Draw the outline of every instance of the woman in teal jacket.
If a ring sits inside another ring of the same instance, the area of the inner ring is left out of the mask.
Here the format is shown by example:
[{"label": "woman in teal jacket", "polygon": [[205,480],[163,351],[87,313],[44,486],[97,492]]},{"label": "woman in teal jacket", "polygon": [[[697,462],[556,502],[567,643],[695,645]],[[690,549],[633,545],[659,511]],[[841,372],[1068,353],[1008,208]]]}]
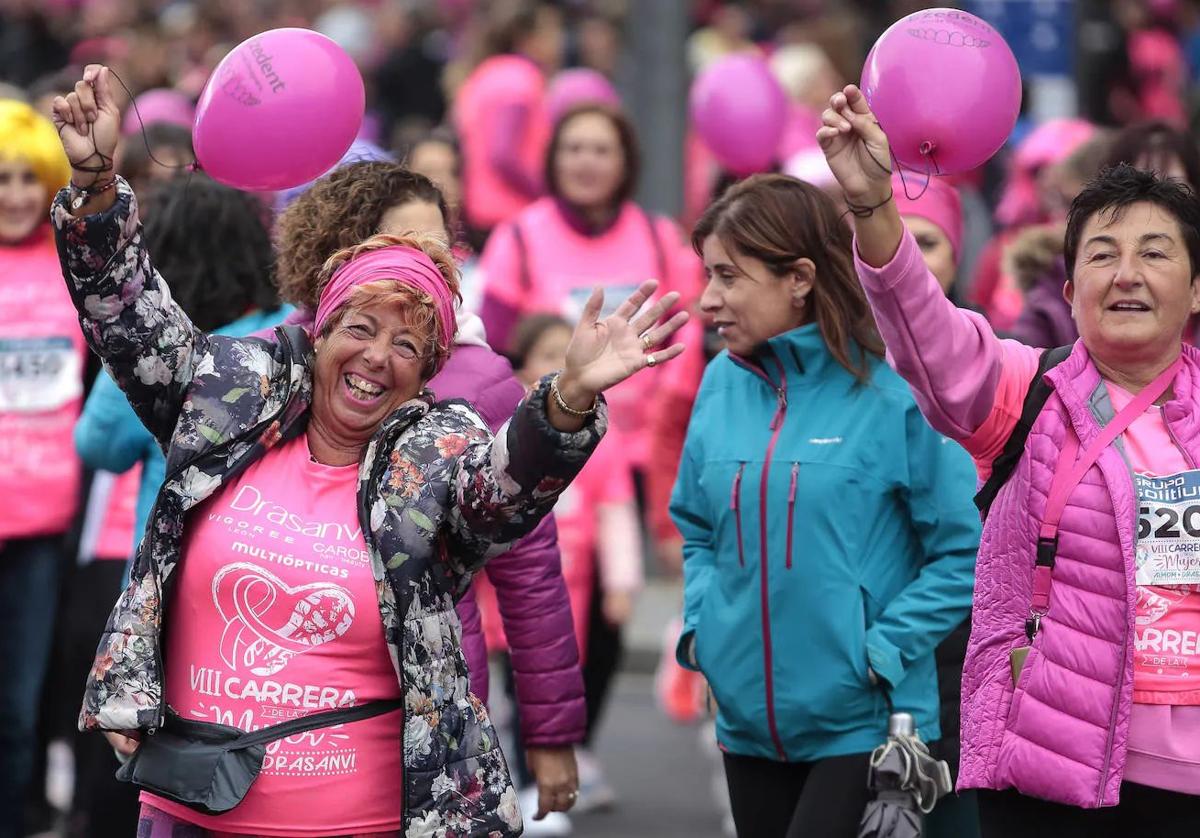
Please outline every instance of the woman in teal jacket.
[{"label": "woman in teal jacket", "polygon": [[888,705],[912,713],[925,740],[939,738],[937,678],[932,650],[969,611],[980,520],[970,501],[975,477],[968,454],[927,427],[906,385],[887,365],[853,266],[851,235],[828,197],[808,184],[780,175],[759,175],[737,184],[706,211],[693,232],[693,244],[704,260],[708,282],[700,306],[717,327],[728,348],[708,366],[693,412],[670,512],[684,537],[685,623],[677,658],[706,675],[717,705],[717,725],[738,833],[745,838],[854,836],[866,800],[868,753],[887,736]]}]

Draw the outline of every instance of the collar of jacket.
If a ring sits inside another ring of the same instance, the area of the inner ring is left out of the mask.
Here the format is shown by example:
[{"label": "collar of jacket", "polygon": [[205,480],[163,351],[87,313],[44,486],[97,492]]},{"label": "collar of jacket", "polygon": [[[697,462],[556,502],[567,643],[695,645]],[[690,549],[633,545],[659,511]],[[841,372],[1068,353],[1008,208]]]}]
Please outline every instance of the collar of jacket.
[{"label": "collar of jacket", "polygon": [[774,336],[762,344],[749,356],[738,356],[730,353],[730,358],[738,365],[767,376],[776,387],[781,386],[780,367],[789,388],[816,385],[835,369],[848,374],[829,351],[818,324],[814,322]]}]

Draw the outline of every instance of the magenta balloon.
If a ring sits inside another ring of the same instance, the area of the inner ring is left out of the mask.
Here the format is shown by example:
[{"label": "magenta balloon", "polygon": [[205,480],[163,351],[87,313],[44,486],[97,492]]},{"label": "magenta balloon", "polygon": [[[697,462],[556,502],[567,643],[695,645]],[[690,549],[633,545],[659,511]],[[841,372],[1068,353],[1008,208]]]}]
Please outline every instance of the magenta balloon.
[{"label": "magenta balloon", "polygon": [[701,138],[722,166],[737,175],[742,176],[769,169],[774,163],[787,118],[787,100],[784,92],[764,61],[754,55],[736,55],[721,59],[703,72],[693,84],[690,96],[691,118]]},{"label": "magenta balloon", "polygon": [[927,167],[946,174],[968,171],[982,165],[1002,147],[1014,127],[1021,104],[1020,70],[1008,45],[993,26],[975,16],[959,10],[939,8],[912,13],[893,24],[876,42],[865,63],[860,86],[889,140],[895,157],[910,170],[925,171]]},{"label": "magenta balloon", "polygon": [[334,166],[354,141],[364,116],[365,95],[362,77],[350,57],[332,40],[316,32],[296,27],[266,31],[239,44],[219,63],[198,101],[193,132],[194,147],[201,168],[216,180],[245,190],[280,190],[306,183]]},{"label": "magenta balloon", "polygon": [[609,80],[603,75],[595,70],[584,68],[577,68],[564,71],[555,76],[548,89],[546,99],[546,105],[551,121],[556,123],[562,115],[575,106],[587,103],[597,103],[615,107],[620,107],[620,98]]}]

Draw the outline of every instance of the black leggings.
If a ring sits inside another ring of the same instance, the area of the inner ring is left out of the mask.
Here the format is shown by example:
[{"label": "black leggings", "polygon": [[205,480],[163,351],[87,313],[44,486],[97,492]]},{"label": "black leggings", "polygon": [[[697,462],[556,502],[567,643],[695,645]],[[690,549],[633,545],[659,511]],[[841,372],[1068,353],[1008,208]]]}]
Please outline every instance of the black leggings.
[{"label": "black leggings", "polygon": [[724,763],[733,816],[739,838],[855,838],[864,809],[869,799],[867,785],[868,753],[839,756],[811,762],[784,763],[761,758],[726,754]]},{"label": "black leggings", "polygon": [[1200,827],[1200,796],[1188,795],[1126,782],[1121,785],[1119,806],[1096,809],[1083,809],[1026,796],[1014,790],[996,791],[981,790],[978,794],[982,838],[1178,838],[1195,835]]}]

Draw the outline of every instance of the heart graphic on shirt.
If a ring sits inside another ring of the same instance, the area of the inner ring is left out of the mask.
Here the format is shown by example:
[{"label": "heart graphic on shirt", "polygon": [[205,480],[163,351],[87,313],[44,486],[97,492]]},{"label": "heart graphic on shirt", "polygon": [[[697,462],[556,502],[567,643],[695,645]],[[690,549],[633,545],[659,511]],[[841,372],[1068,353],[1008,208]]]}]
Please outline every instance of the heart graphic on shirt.
[{"label": "heart graphic on shirt", "polygon": [[267,676],[279,671],[294,657],[343,636],[350,629],[355,613],[353,601],[347,589],[328,582],[317,582],[291,587],[270,572],[249,563],[235,563],[221,568],[213,578],[212,589],[214,603],[225,624],[219,647],[222,660],[234,671],[247,667],[254,675]]},{"label": "heart graphic on shirt", "polygon": [[1151,625],[1164,617],[1173,605],[1177,604],[1189,594],[1186,590],[1173,590],[1159,587],[1153,590],[1143,586],[1138,586],[1137,590],[1138,598],[1136,624],[1140,626]]}]

